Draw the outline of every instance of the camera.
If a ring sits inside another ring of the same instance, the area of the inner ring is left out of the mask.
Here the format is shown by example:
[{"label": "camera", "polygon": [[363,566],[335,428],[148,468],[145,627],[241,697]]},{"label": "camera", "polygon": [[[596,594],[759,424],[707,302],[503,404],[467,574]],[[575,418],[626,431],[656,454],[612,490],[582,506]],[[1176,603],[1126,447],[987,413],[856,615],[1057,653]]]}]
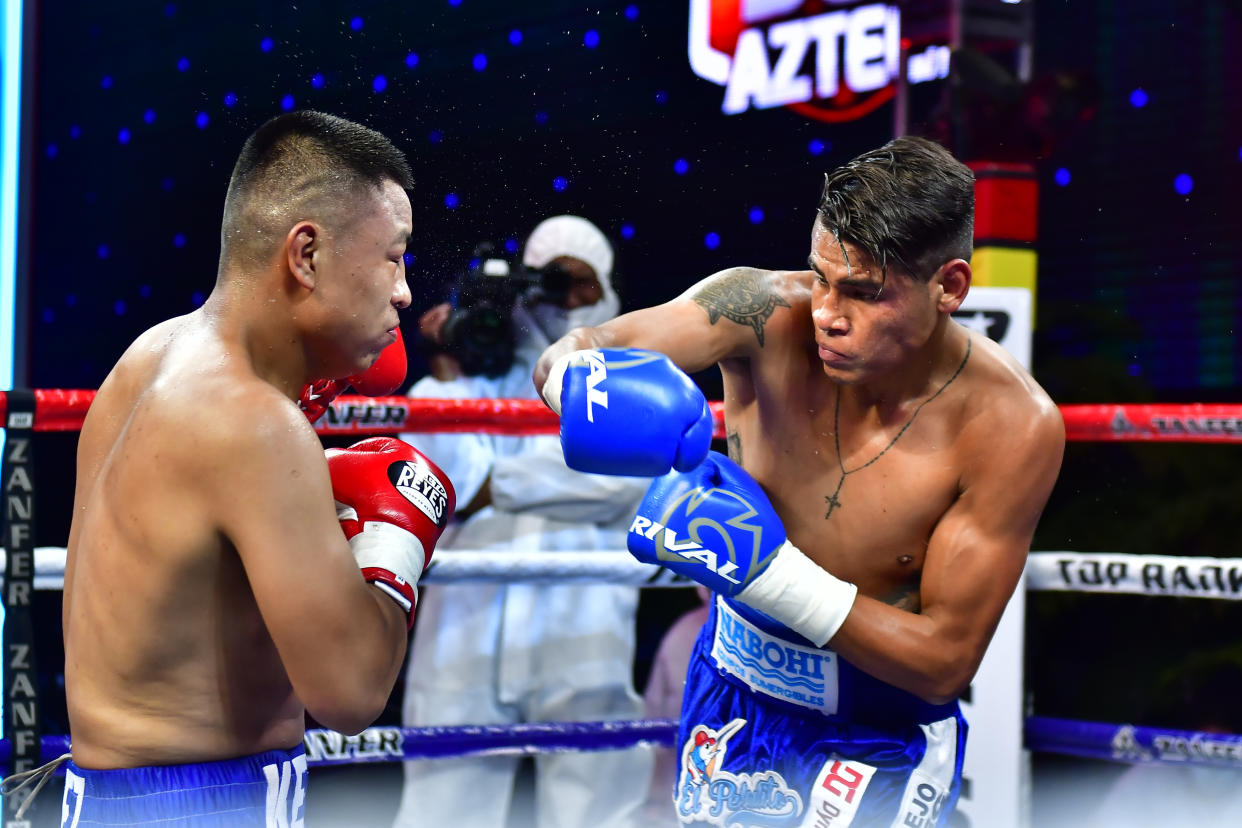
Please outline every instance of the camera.
[{"label": "camera", "polygon": [[564,302],[570,286],[570,275],[554,263],[541,270],[526,269],[519,261],[501,256],[490,243],[484,242],[475,247],[470,265],[457,279],[450,289],[449,302],[452,308],[440,334],[440,350],[454,357],[464,374],[471,376],[483,375],[494,378],[504,375],[513,365],[517,342],[513,319],[513,311],[518,302],[560,304]]}]

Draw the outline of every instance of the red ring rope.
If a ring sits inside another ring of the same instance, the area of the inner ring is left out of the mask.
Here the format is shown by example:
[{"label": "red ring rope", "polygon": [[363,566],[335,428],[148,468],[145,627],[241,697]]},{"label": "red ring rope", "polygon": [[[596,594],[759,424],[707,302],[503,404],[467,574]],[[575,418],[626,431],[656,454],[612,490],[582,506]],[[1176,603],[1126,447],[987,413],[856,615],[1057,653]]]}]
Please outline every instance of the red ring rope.
[{"label": "red ring rope", "polygon": [[[511,399],[487,400],[438,399],[397,396],[373,398],[349,395],[336,399],[330,412],[315,425],[320,434],[390,434],[403,431],[492,433],[497,434],[549,434],[558,432],[558,418],[539,401]],[[1242,404],[1093,404],[1060,406],[1070,441],[1132,441],[1242,443]],[[71,431],[79,429],[95,393],[91,390],[43,390],[36,390],[35,431]],[[716,437],[724,437],[722,402],[711,403],[716,417]],[[7,394],[0,391],[0,418],[7,413]]]}]

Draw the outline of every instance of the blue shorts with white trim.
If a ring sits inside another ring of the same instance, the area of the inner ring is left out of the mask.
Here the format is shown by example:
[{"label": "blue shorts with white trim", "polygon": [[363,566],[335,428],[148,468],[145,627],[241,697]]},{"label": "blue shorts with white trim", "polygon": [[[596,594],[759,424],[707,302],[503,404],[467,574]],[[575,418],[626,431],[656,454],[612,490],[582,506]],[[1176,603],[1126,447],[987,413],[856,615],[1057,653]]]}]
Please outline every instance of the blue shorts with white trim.
[{"label": "blue shorts with white trim", "polygon": [[307,761],[301,745],[291,751],[277,750],[234,759],[204,763],[107,770],[82,769],[70,762],[66,767],[65,791],[62,806],[61,828],[94,828],[98,826],[157,826],[167,828],[301,828],[304,824]]},{"label": "blue shorts with white trim", "polygon": [[682,708],[674,805],[682,825],[842,828],[846,826],[898,826],[934,828],[945,825],[958,799],[967,726],[957,704],[933,705],[857,670],[830,650],[816,648],[772,624],[766,624],[753,612],[718,597],[692,654]]}]

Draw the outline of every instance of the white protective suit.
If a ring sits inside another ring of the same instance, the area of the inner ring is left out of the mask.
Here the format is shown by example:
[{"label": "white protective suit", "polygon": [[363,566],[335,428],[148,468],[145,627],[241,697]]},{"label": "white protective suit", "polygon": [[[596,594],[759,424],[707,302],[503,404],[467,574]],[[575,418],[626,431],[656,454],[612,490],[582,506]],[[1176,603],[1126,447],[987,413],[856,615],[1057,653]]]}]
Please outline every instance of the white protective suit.
[{"label": "white protective suit", "polygon": [[[642,718],[642,703],[632,686],[637,587],[603,585],[471,584],[424,587],[407,667],[403,717],[406,726],[427,726]],[[556,436],[515,437],[472,434],[404,434],[453,480],[459,505],[469,504],[490,476],[492,503],[460,523],[452,523],[437,546],[442,549],[575,550],[624,550],[628,526],[650,480],[585,474],[567,469]],[[514,366],[503,378],[463,377],[446,383],[427,376],[413,386],[409,396],[456,398],[536,398],[530,375],[541,350],[572,326],[598,324],[616,315],[619,304],[610,284],[612,253],[604,236],[586,220],[563,215],[541,223],[528,239],[524,262],[539,268],[558,255],[571,255],[593,265],[605,293],[599,303],[565,313],[541,306],[515,311],[519,345]],[[635,826],[654,759],[647,747],[536,756],[534,806],[538,828]],[[519,759],[515,756],[406,761],[402,799],[395,825],[401,827],[505,828]]]}]

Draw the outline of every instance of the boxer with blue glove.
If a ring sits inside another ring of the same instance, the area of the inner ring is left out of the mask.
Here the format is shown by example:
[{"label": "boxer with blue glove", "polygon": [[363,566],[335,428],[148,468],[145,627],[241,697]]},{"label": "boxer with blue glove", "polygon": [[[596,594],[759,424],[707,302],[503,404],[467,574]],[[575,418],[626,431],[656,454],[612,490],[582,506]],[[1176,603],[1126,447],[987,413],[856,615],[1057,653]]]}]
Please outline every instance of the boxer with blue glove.
[{"label": "boxer with blue glove", "polygon": [[[673,807],[682,825],[895,825],[943,828],[952,813],[962,778],[966,725],[956,699],[971,682],[1021,575],[1036,523],[1057,476],[1064,445],[1064,426],[1049,397],[1005,350],[953,321],[971,285],[974,174],[940,145],[905,136],[849,162],[826,176],[805,270],[729,268],[700,281],[672,300],[572,331],[545,351],[532,377],[554,408],[560,404],[564,450],[581,467],[656,475],[628,533],[628,548],[641,561],[663,565],[717,592],[689,661],[682,709]],[[687,376],[715,365],[721,374],[728,455],[686,465],[697,396],[683,393]],[[672,368],[613,371],[613,357],[645,348],[666,355]],[[1011,750],[1014,734],[990,734],[993,752]],[[630,422],[643,423],[639,440],[628,437]],[[995,769],[972,770],[977,784]],[[609,386],[607,413],[597,392]]]},{"label": "boxer with blue glove", "polygon": [[545,401],[561,418],[561,440],[567,466],[584,472],[630,476],[659,476],[672,469],[689,470],[701,463],[709,448],[713,427],[712,413],[703,394],[690,378],[662,354],[638,349],[605,348],[575,351],[561,356],[553,365],[541,392]]}]

